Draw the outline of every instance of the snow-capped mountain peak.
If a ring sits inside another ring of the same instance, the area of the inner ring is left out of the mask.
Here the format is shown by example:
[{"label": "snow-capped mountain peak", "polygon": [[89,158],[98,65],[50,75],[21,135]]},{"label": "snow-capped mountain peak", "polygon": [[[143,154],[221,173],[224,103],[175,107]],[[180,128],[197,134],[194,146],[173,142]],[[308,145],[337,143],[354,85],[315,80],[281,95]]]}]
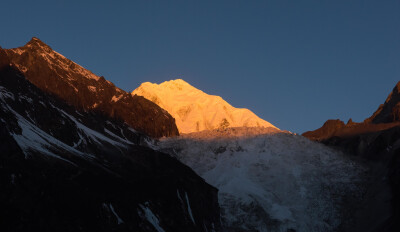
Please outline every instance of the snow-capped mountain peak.
[{"label": "snow-capped mountain peak", "polygon": [[277,128],[270,123],[260,118],[248,109],[242,108],[235,108],[219,96],[210,95],[194,87],[182,79],[177,79],[168,81],[158,84],[147,82],[142,83],[139,87],[132,92],[132,95],[137,95],[142,96],[155,103],[169,112],[175,118],[178,128],[181,133],[187,133],[231,127],[268,127]]}]

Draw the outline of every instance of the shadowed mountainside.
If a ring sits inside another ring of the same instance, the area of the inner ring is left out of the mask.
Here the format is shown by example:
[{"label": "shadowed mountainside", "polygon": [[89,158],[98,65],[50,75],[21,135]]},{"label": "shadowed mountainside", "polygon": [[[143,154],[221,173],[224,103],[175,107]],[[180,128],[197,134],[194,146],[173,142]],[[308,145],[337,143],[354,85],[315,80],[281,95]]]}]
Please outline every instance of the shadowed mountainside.
[{"label": "shadowed mountainside", "polygon": [[399,92],[400,88],[400,81],[389,95],[384,104],[381,104],[375,113],[361,123],[355,123],[350,120],[347,124],[339,120],[329,120],[320,128],[316,130],[303,133],[305,137],[339,149],[349,154],[360,157],[368,163],[371,167],[373,178],[370,180],[369,189],[364,201],[359,207],[358,211],[355,215],[355,223],[348,226],[347,231],[400,231],[400,96]]},{"label": "shadowed mountainside", "polygon": [[183,231],[219,231],[220,225],[217,190],[208,184],[188,167],[168,155],[149,148],[150,138],[134,130],[125,123],[106,116],[98,112],[77,109],[54,96],[41,90],[26,80],[21,72],[9,64],[9,60],[4,51],[0,49],[0,216],[0,231],[141,231],[146,232],[163,231],[168,232]]},{"label": "shadowed mountainside", "polygon": [[379,123],[384,123],[399,122],[400,120],[400,83],[399,81],[390,94],[387,98],[384,104],[381,104],[377,110],[370,118],[366,119],[366,122],[371,122],[376,124]]},{"label": "shadowed mountainside", "polygon": [[44,91],[55,95],[64,100],[69,104],[85,110],[94,110],[102,113],[110,117],[122,120],[137,130],[147,134],[153,137],[174,136],[179,134],[178,130],[175,124],[175,120],[169,113],[150,101],[140,96],[134,96],[118,88],[112,83],[82,67],[53,50],[47,45],[38,39],[34,37],[25,46],[12,49],[4,49],[10,60],[11,64],[22,72],[29,81]]}]

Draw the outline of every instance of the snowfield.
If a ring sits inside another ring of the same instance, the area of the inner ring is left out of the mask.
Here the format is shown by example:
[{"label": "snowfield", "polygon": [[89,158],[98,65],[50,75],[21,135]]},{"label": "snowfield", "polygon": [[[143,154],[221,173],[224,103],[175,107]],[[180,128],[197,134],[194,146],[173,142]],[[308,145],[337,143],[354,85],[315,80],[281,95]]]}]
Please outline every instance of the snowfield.
[{"label": "snowfield", "polygon": [[174,156],[193,169],[209,183],[219,189],[219,200],[221,208],[222,222],[226,231],[289,231],[293,229],[297,231],[333,231],[339,227],[344,219],[343,214],[345,210],[343,201],[349,197],[356,199],[361,197],[363,191],[362,184],[362,176],[366,168],[346,157],[341,153],[301,136],[271,128],[230,128],[225,130],[206,131],[188,134],[173,138],[164,138],[158,143],[159,149]]}]

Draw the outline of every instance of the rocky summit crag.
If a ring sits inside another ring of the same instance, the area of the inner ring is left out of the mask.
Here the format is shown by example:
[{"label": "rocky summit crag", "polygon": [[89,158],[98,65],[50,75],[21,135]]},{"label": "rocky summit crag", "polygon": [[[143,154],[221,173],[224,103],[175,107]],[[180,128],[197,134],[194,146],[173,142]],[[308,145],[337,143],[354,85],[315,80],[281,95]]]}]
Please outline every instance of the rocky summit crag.
[{"label": "rocky summit crag", "polygon": [[50,47],[37,38],[33,37],[25,46],[17,48],[4,50],[13,66],[23,73],[26,78],[32,83],[44,91],[55,95],[73,106],[86,110],[94,110],[116,119],[122,120],[137,130],[147,134],[153,137],[174,136],[179,134],[174,118],[167,112],[152,102],[140,96],[133,96],[117,87],[112,83],[84,68],[56,52]]},{"label": "rocky summit crag", "polygon": [[389,95],[383,105],[382,103],[377,110],[370,118],[366,119],[367,122],[371,122],[376,124],[379,123],[383,123],[400,122],[400,82],[397,83],[397,84]]}]

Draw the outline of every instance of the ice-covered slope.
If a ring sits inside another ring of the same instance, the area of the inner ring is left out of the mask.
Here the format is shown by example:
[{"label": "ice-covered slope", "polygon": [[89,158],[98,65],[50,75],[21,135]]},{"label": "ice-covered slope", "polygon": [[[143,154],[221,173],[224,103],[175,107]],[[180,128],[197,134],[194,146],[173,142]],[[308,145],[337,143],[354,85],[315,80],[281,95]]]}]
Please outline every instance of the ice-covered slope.
[{"label": "ice-covered slope", "polygon": [[143,83],[136,89],[131,94],[142,96],[150,100],[169,112],[175,119],[180,133],[187,133],[196,132],[204,130],[210,130],[219,128],[234,127],[275,127],[270,123],[260,118],[248,109],[240,108],[235,108],[218,96],[209,95],[198,89],[197,89],[181,79],[164,82],[160,84],[155,84],[148,82]]},{"label": "ice-covered slope", "polygon": [[226,231],[339,231],[349,218],[346,214],[351,215],[352,203],[359,200],[363,190],[361,186],[364,167],[354,162],[342,154],[321,144],[313,142],[302,136],[281,132],[271,133],[271,130],[260,128],[230,128],[225,130],[207,131],[182,135],[175,138],[163,139],[160,143],[160,149],[168,152],[192,168],[209,183],[218,188],[223,224]]}]

